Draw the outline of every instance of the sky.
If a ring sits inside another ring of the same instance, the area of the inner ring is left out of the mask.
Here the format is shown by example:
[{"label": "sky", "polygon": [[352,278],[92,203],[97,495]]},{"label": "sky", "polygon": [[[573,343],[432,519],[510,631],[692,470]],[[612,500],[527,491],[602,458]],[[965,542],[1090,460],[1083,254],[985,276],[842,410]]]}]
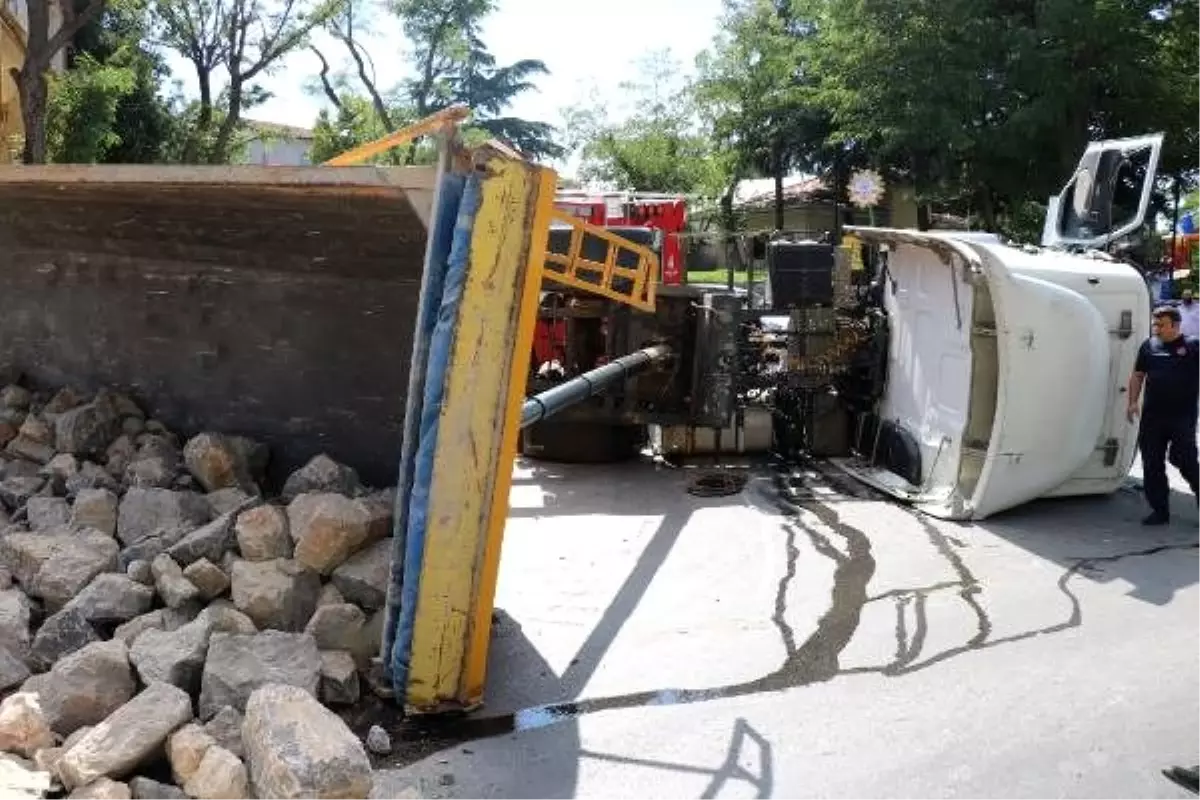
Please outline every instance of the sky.
[{"label": "sky", "polygon": [[[508,111],[510,115],[559,125],[563,108],[581,102],[620,105],[618,83],[636,79],[636,61],[648,52],[670,48],[672,55],[690,70],[698,53],[712,43],[721,10],[721,0],[499,0],[498,10],[485,21],[483,39],[500,65],[528,58],[543,60],[551,73],[537,79],[539,90],[521,94]],[[319,74],[319,60],[309,49],[291,54],[262,84],[274,96],[247,114],[252,119],[311,128],[324,98],[305,90]],[[381,91],[397,83],[405,76],[408,45],[395,20],[380,12],[372,36],[364,41],[373,61]],[[314,41],[337,70],[339,62],[349,62],[343,46],[321,35]],[[196,93],[195,78],[188,63],[172,56],[171,69],[191,97]]]}]

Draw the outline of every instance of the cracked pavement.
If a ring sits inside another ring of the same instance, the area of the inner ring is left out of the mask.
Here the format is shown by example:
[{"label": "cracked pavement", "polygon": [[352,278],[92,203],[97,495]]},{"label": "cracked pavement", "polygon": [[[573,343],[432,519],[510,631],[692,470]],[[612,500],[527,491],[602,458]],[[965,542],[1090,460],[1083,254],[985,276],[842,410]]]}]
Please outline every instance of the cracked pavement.
[{"label": "cracked pavement", "polygon": [[962,525],[923,517],[848,482],[817,474],[798,481],[759,471],[740,496],[704,500],[684,493],[688,472],[638,464],[591,468],[522,464],[517,469],[499,584],[486,709],[443,730],[447,747],[411,764],[380,765],[375,792],[378,797],[757,797],[792,796],[1187,797],[1159,770],[1200,760],[1197,514],[1191,495],[1175,493],[1176,521],[1166,529],[1141,528],[1142,498],[1132,487],[1111,497],[1046,500],[976,524]]}]

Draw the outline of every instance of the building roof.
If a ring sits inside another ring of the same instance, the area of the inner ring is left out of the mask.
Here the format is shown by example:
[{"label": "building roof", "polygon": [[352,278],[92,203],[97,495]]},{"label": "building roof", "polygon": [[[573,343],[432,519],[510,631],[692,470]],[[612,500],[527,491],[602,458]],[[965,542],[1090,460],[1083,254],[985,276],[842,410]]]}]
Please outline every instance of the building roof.
[{"label": "building roof", "polygon": [[306,140],[314,139],[314,135],[312,129],[265,121],[246,119],[245,124],[249,129],[260,136]]},{"label": "building roof", "polygon": [[[820,195],[828,195],[829,189],[823,180],[817,176],[799,174],[783,177],[783,198],[785,205],[807,202],[817,199],[825,199]],[[775,200],[775,182],[773,178],[743,180],[739,182],[735,190],[734,201],[734,208],[745,209],[771,206]]]}]

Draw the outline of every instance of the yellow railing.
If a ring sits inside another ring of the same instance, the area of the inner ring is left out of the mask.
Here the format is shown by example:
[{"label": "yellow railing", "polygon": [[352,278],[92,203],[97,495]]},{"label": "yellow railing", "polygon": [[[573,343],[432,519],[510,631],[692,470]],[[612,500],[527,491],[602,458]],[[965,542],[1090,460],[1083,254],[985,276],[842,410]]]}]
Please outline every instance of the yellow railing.
[{"label": "yellow railing", "polygon": [[[552,215],[552,222],[572,228],[567,252],[555,252],[548,249],[543,277],[560,284],[592,293],[649,312],[654,312],[659,271],[659,259],[650,249],[632,242],[604,228],[586,223],[568,213],[556,210]],[[584,241],[588,239],[603,241],[605,248],[604,261],[597,261],[583,257]],[[619,265],[624,253],[636,258],[636,263],[631,265]]]},{"label": "yellow railing", "polygon": [[325,162],[324,166],[349,166],[359,164],[368,159],[401,145],[406,144],[421,136],[432,134],[458,125],[469,116],[469,109],[462,106],[453,106],[433,114],[417,122],[399,129],[380,138],[344,152]]}]

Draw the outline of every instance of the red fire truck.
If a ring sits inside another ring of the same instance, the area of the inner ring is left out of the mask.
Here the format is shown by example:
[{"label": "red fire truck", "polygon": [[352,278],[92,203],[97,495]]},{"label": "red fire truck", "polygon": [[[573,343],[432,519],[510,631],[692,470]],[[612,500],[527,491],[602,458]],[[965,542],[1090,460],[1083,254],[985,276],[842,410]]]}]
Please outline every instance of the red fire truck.
[{"label": "red fire truck", "polygon": [[559,191],[556,197],[556,207],[597,226],[640,226],[662,231],[663,235],[660,282],[664,285],[677,285],[684,282],[684,263],[680,237],[686,222],[686,200],[680,195],[628,192],[592,192],[584,190]]},{"label": "red fire truck", "polygon": [[[684,197],[676,195],[626,192],[601,192],[581,190],[566,190],[557,192],[555,205],[558,209],[599,227],[634,226],[662,231],[662,241],[660,285],[678,285],[685,282],[684,268],[680,237],[686,221],[686,202]],[[544,308],[539,317],[534,339],[534,370],[542,364],[567,362],[568,314]]]}]

